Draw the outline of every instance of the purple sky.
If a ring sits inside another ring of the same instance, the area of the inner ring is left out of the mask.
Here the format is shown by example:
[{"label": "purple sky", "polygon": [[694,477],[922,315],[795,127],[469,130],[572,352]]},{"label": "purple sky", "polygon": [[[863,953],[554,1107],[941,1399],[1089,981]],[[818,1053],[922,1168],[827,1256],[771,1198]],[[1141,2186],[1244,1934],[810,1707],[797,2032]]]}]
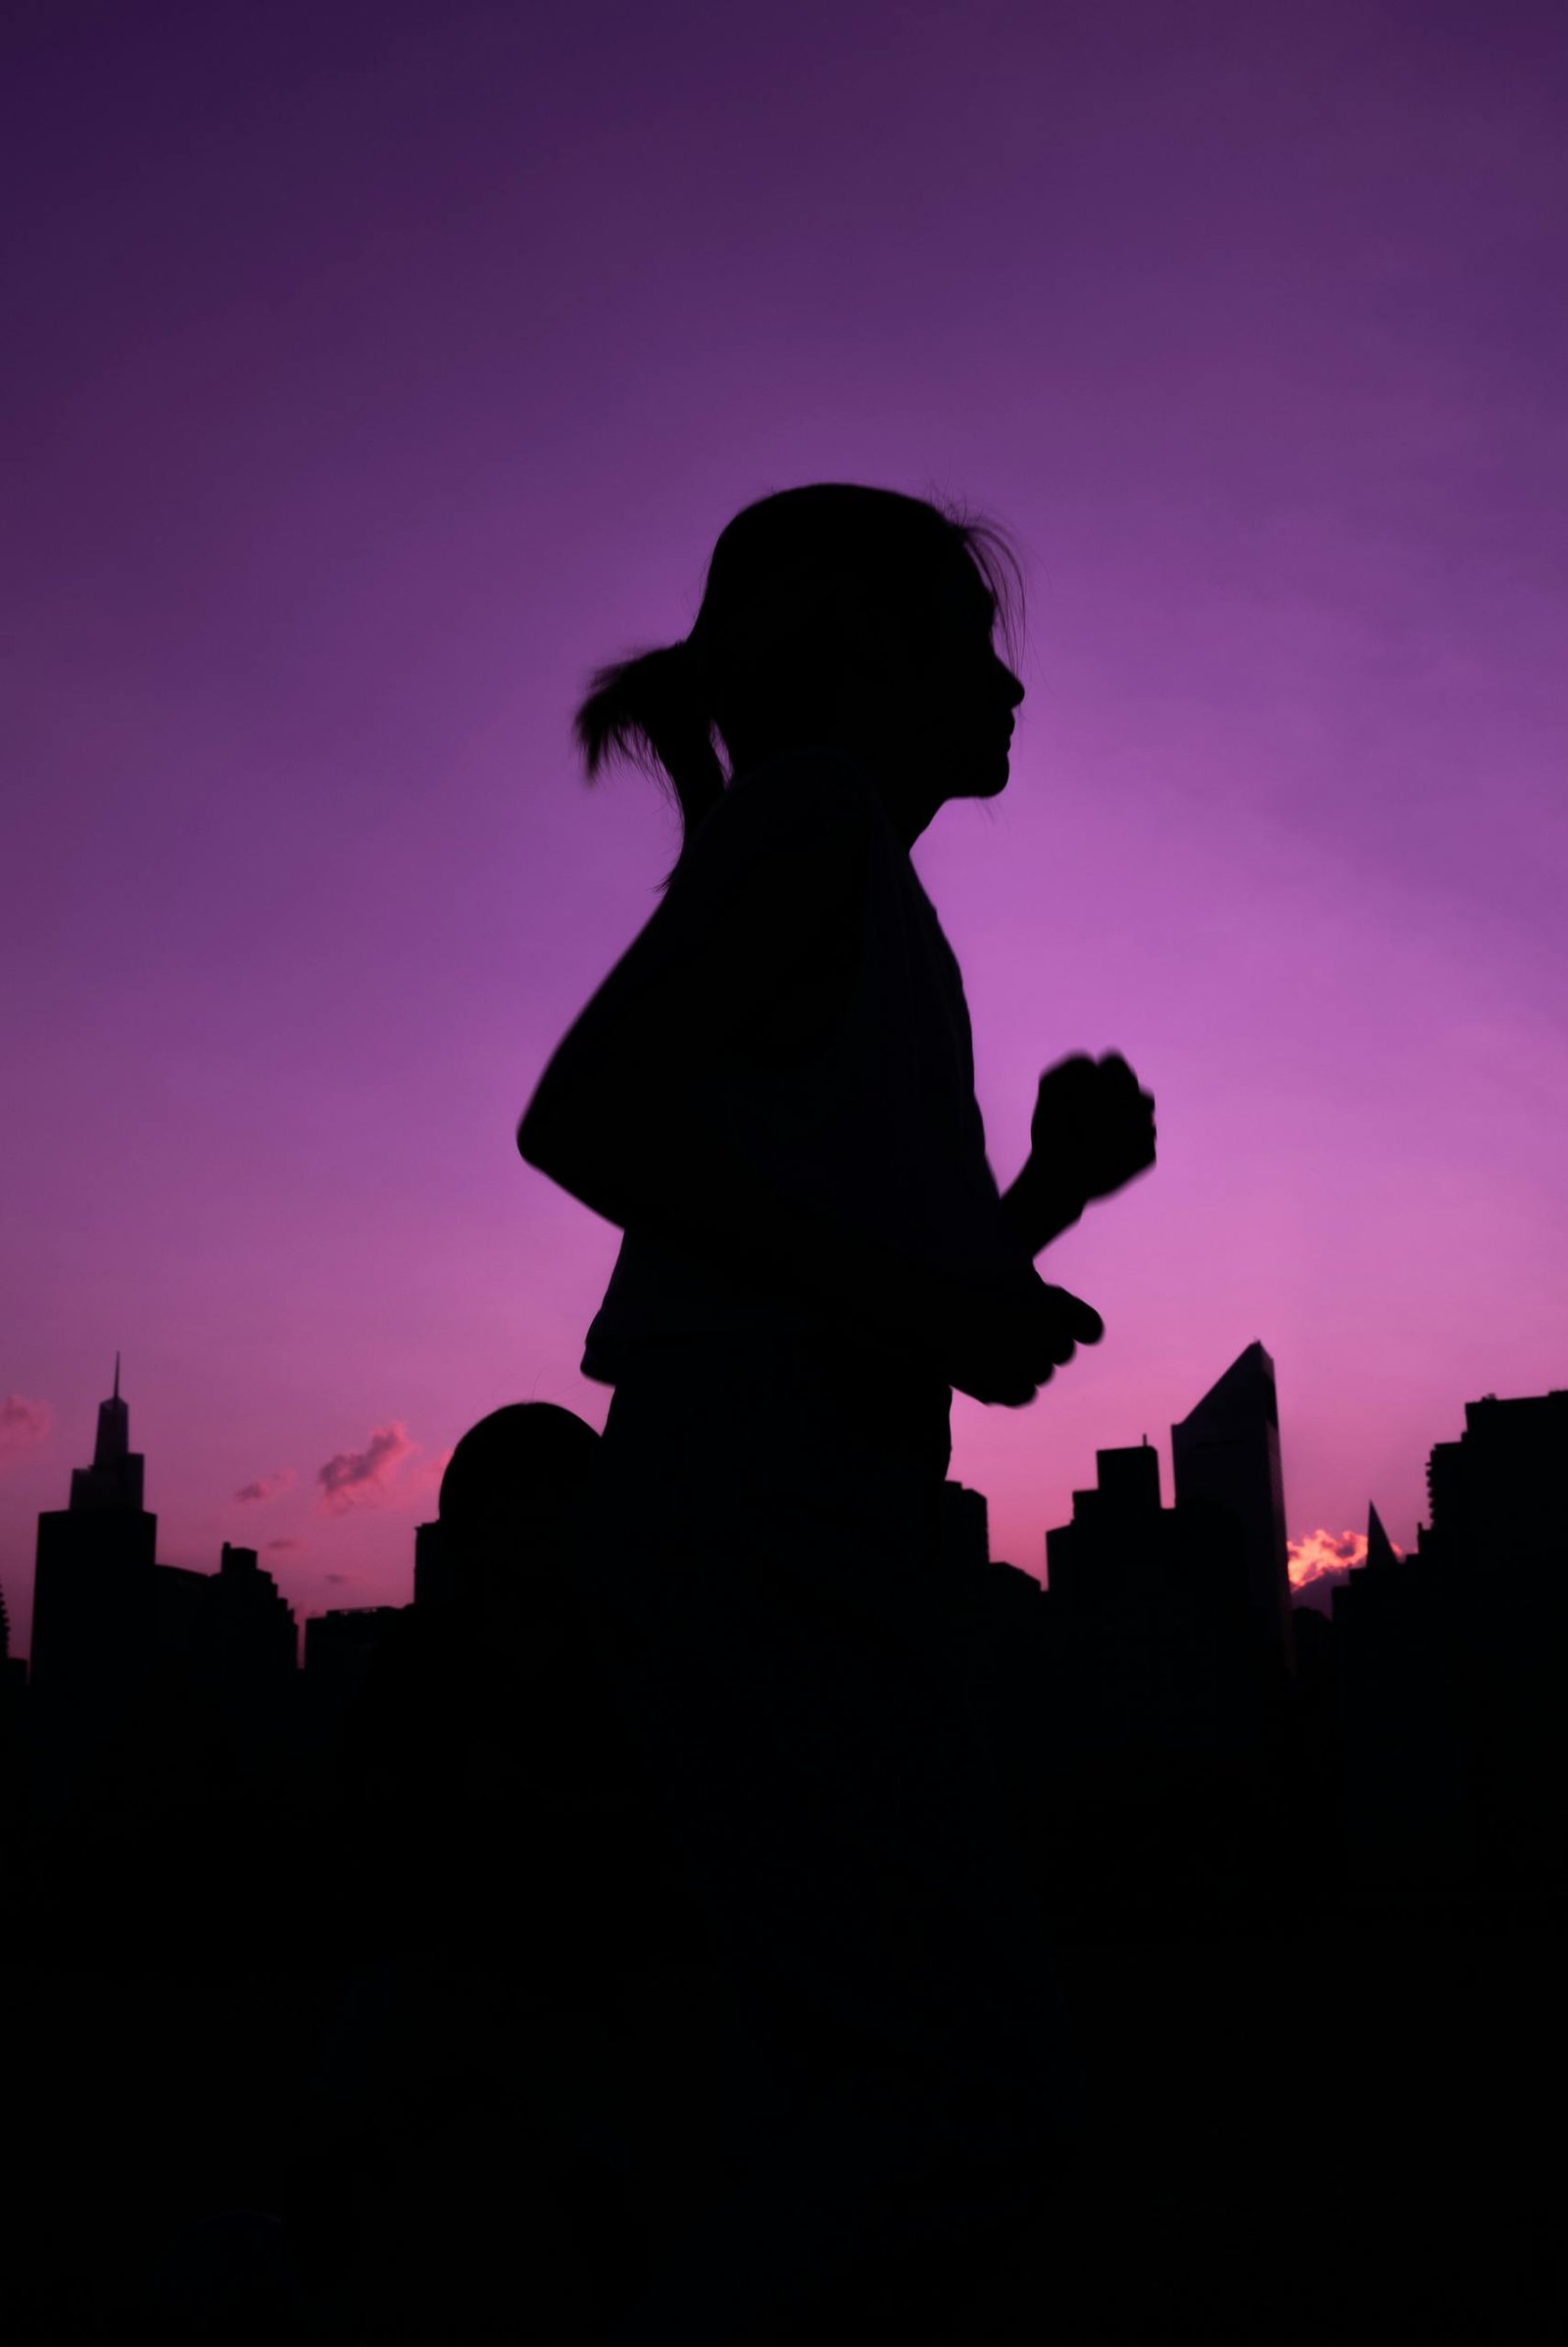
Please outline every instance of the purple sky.
[{"label": "purple sky", "polygon": [[1291,1532],[1363,1525],[1369,1495],[1408,1546],[1430,1443],[1459,1432],[1464,1399],[1568,1384],[1565,979],[1568,34],[1558,6],[1006,4],[374,5],[24,9],[10,17],[7,137],[4,1258],[0,1289],[0,1575],[25,1650],[35,1511],[64,1503],[119,1347],[166,1561],[214,1568],[223,1537],[257,1544],[297,1609],[404,1598],[441,1458],[467,1424],[506,1399],[551,1398],[602,1422],[609,1394],[575,1374],[616,1238],[516,1158],[513,1127],[551,1048],[653,905],[675,837],[661,796],[631,770],[581,786],[567,731],[590,665],[686,631],[722,523],[767,490],[824,477],[957,495],[1007,525],[1029,561],[1023,703],[1005,798],[943,812],[915,856],[966,973],[995,1168],[1016,1172],[1039,1069],[1073,1049],[1122,1049],[1158,1099],[1161,1165],[1043,1260],[1103,1312],[1108,1335],[1023,1413],[956,1402],[954,1472],[991,1497],[994,1553],[1034,1570],[1100,1447],[1153,1437],[1168,1462],[1168,1427],[1254,1337],[1277,1359]]}]

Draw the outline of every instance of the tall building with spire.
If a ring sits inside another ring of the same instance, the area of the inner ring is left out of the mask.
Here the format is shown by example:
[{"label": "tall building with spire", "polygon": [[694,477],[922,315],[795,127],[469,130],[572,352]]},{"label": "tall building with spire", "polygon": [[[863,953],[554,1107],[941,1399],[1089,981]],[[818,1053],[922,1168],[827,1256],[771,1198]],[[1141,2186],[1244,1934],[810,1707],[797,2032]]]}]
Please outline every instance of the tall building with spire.
[{"label": "tall building with spire", "polygon": [[100,1406],[92,1464],[73,1471],[68,1508],[39,1514],[33,1605],[28,1735],[39,1787],[47,1796],[125,1786],[149,1770],[195,1776],[216,1760],[245,1772],[269,1764],[287,1729],[297,1678],[297,1627],[291,1610],[254,1551],[224,1543],[218,1575],[156,1563],[157,1517],[144,1507],[144,1459],[130,1449],[128,1407],[121,1393],[118,1355],[113,1393]]},{"label": "tall building with spire", "polygon": [[36,1753],[44,1782],[59,1782],[118,1723],[145,1673],[153,1632],[157,1518],[143,1506],[143,1458],[129,1449],[128,1408],[120,1392],[120,1363],[117,1355],[114,1392],[99,1407],[93,1463],[73,1471],[69,1508],[39,1514],[30,1646],[29,1693]]},{"label": "tall building with spire", "polygon": [[73,1470],[70,1500],[71,1511],[108,1508],[140,1511],[143,1506],[144,1457],[129,1450],[128,1407],[120,1393],[121,1355],[117,1352],[112,1395],[99,1404],[94,1459],[90,1466]]},{"label": "tall building with spire", "polygon": [[1208,1511],[1239,1540],[1248,1607],[1255,1629],[1290,1670],[1295,1662],[1275,1365],[1261,1343],[1253,1341],[1189,1413],[1171,1429],[1177,1509]]}]

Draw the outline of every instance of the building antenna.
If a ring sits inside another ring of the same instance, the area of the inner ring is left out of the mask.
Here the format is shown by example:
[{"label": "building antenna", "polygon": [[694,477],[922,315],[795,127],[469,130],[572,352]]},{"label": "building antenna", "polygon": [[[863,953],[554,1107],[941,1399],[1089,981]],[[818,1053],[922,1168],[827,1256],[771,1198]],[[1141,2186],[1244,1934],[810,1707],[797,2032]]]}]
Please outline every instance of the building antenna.
[{"label": "building antenna", "polygon": [[121,1358],[121,1352],[117,1349],[115,1371],[114,1392],[113,1398],[119,1400]]}]

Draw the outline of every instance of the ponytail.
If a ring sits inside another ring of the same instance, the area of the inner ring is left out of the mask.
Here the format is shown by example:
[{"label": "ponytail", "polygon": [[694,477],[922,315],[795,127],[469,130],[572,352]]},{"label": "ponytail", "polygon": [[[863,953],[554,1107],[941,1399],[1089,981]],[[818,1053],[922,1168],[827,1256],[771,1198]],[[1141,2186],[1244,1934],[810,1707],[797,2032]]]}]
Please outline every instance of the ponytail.
[{"label": "ponytail", "polygon": [[681,817],[683,851],[700,823],[721,800],[727,783],[712,742],[712,715],[708,707],[702,663],[696,648],[689,639],[634,655],[592,671],[589,692],[573,719],[573,735],[583,756],[588,780],[595,780],[606,763],[617,758],[629,760],[662,785],[674,800]]}]

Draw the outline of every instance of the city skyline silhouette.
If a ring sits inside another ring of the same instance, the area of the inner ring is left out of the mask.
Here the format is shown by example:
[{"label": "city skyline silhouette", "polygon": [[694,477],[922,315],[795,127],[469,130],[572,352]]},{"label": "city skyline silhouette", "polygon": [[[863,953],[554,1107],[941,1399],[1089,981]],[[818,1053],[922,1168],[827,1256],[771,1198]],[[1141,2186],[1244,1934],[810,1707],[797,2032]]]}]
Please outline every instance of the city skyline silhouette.
[{"label": "city skyline silhouette", "polygon": [[[398,1529],[381,1534],[382,1558],[372,1575],[324,1573],[317,1612],[400,1604],[414,1571],[419,1508],[431,1498],[450,1450],[423,1467],[416,1500],[402,1491],[397,1495]],[[1292,1602],[1328,1610],[1334,1589],[1367,1560],[1368,1532],[1347,1523],[1336,1530],[1321,1524],[1304,1533],[1287,1537]],[[15,1651],[20,1630],[31,1617],[33,1567],[23,1558],[34,1548],[30,1537],[24,1551],[13,1545],[9,1569],[0,1576],[0,1598],[7,1602]],[[270,1571],[286,1593],[299,1577],[302,1540],[256,1535]],[[32,1453],[34,1477],[45,1478],[60,1451],[66,1431],[52,1410],[48,1413],[48,1444],[38,1443]],[[1044,1525],[1033,1554],[1029,1541],[1015,1543],[1019,1568],[1045,1583],[1045,1541],[1051,1528]],[[293,1491],[297,1479],[291,1471],[257,1481],[254,1492],[238,1494],[240,1505]],[[388,1445],[395,1465],[419,1447],[401,1440]],[[185,1540],[186,1571],[206,1571],[199,1552]],[[355,1600],[328,1594],[334,1586],[359,1585],[362,1592]],[[375,1435],[352,1463],[375,1465]],[[406,1564],[385,1561],[385,1551],[394,1543],[405,1550]],[[1392,1544],[1397,1557],[1412,1552],[1419,1524],[1408,1542]],[[307,1600],[290,1595],[301,1622],[308,1618]],[[228,1519],[223,1530],[244,1531],[246,1518]],[[1063,1460],[1057,1476],[1071,1479],[1072,1466]],[[220,1538],[219,1545],[247,1546],[247,1542]],[[1169,1425],[1161,1453],[1170,1458]],[[118,1391],[120,1354],[116,1354],[115,1384]]]},{"label": "city skyline silhouette", "polygon": [[[144,1512],[156,1526],[157,1510],[142,1510],[146,1461],[144,1453],[130,1453],[124,1448],[129,1400],[121,1394],[121,1355],[116,1355],[113,1394],[98,1405],[98,1428],[91,1464],[67,1470],[71,1482],[66,1510],[93,1507],[95,1491],[109,1494],[135,1512]],[[1363,1569],[1370,1560],[1401,1561],[1413,1552],[1390,1541],[1373,1498],[1369,1500],[1368,1530],[1340,1537],[1354,1543],[1350,1553],[1323,1561],[1313,1555],[1311,1576],[1289,1583],[1292,1610],[1304,1604],[1322,1610],[1351,1572]],[[302,1668],[305,1624],[326,1613],[384,1612],[412,1602],[417,1593],[421,1543],[433,1528],[429,1523],[412,1525],[404,1597],[397,1594],[399,1583],[389,1580],[386,1590],[362,1600],[321,1607],[317,1614],[297,1613]],[[35,1618],[36,1543],[33,1570],[28,1576],[15,1575],[22,1595],[7,1607],[12,1656],[25,1661],[30,1651],[30,1632],[24,1628]],[[1016,1559],[1016,1569],[1050,1589],[1048,1550],[1053,1528],[1047,1528],[1040,1559]],[[1211,1392],[1244,1367],[1250,1355],[1262,1354],[1272,1384],[1273,1364],[1255,1342],[1212,1385]],[[981,1503],[988,1556],[990,1509],[985,1493],[972,1492]],[[223,1542],[222,1547],[260,1560],[260,1552],[239,1543]],[[165,1567],[165,1571],[201,1574],[203,1567]],[[275,1566],[263,1577],[276,1586],[279,1577]],[[1292,1561],[1298,1548],[1306,1544],[1291,1541]],[[956,1477],[949,1489],[964,1489]],[[1430,1490],[1430,1463],[1426,1473]]]},{"label": "city skyline silhouette", "polygon": [[[67,1506],[39,1517],[36,1555],[61,1553],[68,1576],[78,1553],[87,1559],[78,1598],[63,1595],[63,1643],[72,1642],[76,1603],[93,1604],[127,1557],[150,1608],[153,1566],[167,1589],[254,1574],[258,1590],[271,1589],[294,1625],[293,1667],[303,1672],[309,1655],[308,1625],[331,1618],[351,1639],[354,1619],[383,1620],[445,1588],[439,1520],[415,1526],[405,1597],[330,1607],[297,1618],[254,1550],[226,1542],[216,1574],[154,1564],[157,1513],[144,1508],[145,1454],[128,1450],[128,1398],[121,1394],[121,1356],[117,1353],[112,1394],[99,1406],[92,1462],[71,1470]],[[1074,1492],[1071,1519],[1047,1532],[1044,1570],[993,1557],[988,1496],[953,1478],[944,1487],[952,1505],[944,1537],[946,1551],[969,1567],[994,1562],[1058,1595],[1093,1579],[1094,1566],[1073,1565],[1083,1506],[1101,1507],[1108,1472],[1136,1507],[1160,1512],[1159,1455],[1145,1434],[1139,1445],[1098,1449],[1096,1486]],[[1465,1430],[1429,1447],[1424,1475],[1431,1517],[1440,1491],[1463,1476],[1467,1442],[1495,1425],[1534,1423],[1541,1428],[1540,1456],[1548,1460],[1560,1427],[1568,1424],[1568,1390],[1553,1389],[1544,1395],[1503,1398],[1491,1394],[1464,1405]],[[1432,1524],[1422,1524],[1410,1551],[1392,1543],[1372,1498],[1359,1553],[1291,1589],[1293,1618],[1303,1606],[1332,1618],[1336,1594],[1355,1573],[1383,1576],[1431,1556],[1443,1557],[1456,1536],[1434,1539]],[[1549,1546],[1555,1535],[1552,1492],[1537,1466],[1513,1502],[1499,1505],[1496,1525],[1468,1530],[1489,1554]],[[1269,1466],[1278,1480],[1280,1431],[1271,1358],[1256,1342],[1238,1357],[1171,1433],[1178,1437],[1259,1364],[1264,1381],[1257,1425],[1272,1432]],[[36,1560],[28,1609],[0,1612],[15,1687],[26,1684],[37,1614]],[[1205,1485],[1200,1469],[1190,1476],[1186,1495],[1192,1522],[1205,1523]],[[1153,1564],[1178,1596],[1184,1583],[1167,1560]],[[1450,1498],[1451,1521],[1457,1524],[1467,1505]],[[1055,1583],[1050,1575],[1052,1544],[1059,1549]],[[1174,1502],[1184,1497],[1178,1462]]]}]

